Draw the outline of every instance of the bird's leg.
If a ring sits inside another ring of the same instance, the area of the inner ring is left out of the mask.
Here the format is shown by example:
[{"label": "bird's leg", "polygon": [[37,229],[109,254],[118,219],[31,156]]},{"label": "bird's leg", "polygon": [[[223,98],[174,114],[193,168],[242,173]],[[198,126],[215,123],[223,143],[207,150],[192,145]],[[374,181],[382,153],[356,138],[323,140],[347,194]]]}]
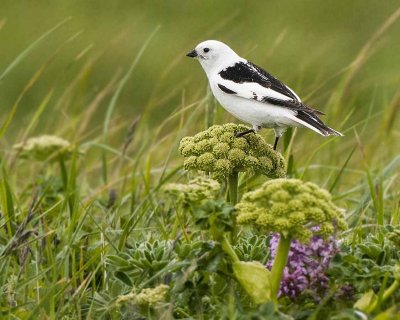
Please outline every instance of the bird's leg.
[{"label": "bird's leg", "polygon": [[237,137],[242,137],[250,133],[255,133],[255,129],[251,128],[253,129],[249,129],[245,131],[236,133],[235,134],[234,133],[235,137],[239,138]]},{"label": "bird's leg", "polygon": [[276,150],[277,144],[278,144],[279,136],[277,136],[274,143],[273,149]]},{"label": "bird's leg", "polygon": [[275,140],[274,144],[273,149],[276,150],[278,142],[279,139],[286,130],[288,128],[284,127],[275,127],[274,130],[276,139]]}]

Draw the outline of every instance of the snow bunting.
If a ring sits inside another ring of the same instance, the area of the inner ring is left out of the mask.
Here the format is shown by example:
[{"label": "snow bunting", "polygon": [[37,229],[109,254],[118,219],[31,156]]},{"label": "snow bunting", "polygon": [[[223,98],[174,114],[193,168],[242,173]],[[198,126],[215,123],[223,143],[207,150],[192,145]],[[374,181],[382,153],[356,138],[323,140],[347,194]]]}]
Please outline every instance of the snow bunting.
[{"label": "snow bunting", "polygon": [[304,104],[294,91],[263,69],[236,54],[230,47],[220,41],[209,40],[200,43],[186,56],[198,59],[208,78],[211,89],[216,99],[227,111],[240,120],[252,125],[252,129],[237,133],[237,137],[243,136],[249,133],[258,131],[262,128],[273,128],[275,132],[275,139],[274,148],[275,150],[279,139],[288,127],[306,127],[324,136],[335,135],[342,137],[341,133],[325,125],[318,116],[324,114]]}]

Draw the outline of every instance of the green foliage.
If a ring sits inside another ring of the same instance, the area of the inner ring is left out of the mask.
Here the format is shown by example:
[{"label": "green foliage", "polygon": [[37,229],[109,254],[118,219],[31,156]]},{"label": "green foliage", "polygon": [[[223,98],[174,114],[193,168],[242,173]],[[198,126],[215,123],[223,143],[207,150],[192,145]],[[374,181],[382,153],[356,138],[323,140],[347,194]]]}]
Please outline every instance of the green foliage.
[{"label": "green foliage", "polygon": [[284,314],[280,313],[276,313],[274,304],[272,303],[266,303],[261,305],[253,311],[248,312],[240,314],[238,318],[238,319],[243,320],[261,320],[265,319],[276,320],[288,320],[291,318],[290,317]]},{"label": "green foliage", "polygon": [[[111,255],[107,257],[107,263],[111,266],[115,268],[115,276],[127,285],[132,285],[139,286],[143,281],[151,279],[160,273],[165,272],[176,262],[173,250],[173,243],[170,241],[157,241],[149,242],[135,243],[132,249],[118,255]],[[150,283],[157,283],[157,282],[155,277],[155,280]],[[134,278],[136,281],[132,282]]]},{"label": "green foliage", "polygon": [[249,192],[244,195],[241,201],[236,207],[239,213],[237,219],[238,223],[243,224],[252,225],[266,231],[280,233],[285,237],[290,237],[307,243],[313,235],[319,235],[326,237],[331,235],[337,230],[344,230],[346,227],[341,210],[332,203],[330,194],[316,185],[312,183],[294,179],[277,179],[265,182],[260,189]]},{"label": "green foliage", "polygon": [[394,280],[389,287],[385,287],[387,282],[388,274],[386,274],[383,283],[384,284],[380,289],[378,294],[375,294],[372,289],[362,295],[360,299],[354,304],[354,308],[362,311],[366,313],[372,313],[379,309],[385,301],[392,297],[397,290],[400,286],[400,265],[396,265],[393,269],[393,276]]},{"label": "green foliage", "polygon": [[234,207],[224,201],[220,200],[218,201],[208,200],[199,206],[194,208],[193,211],[194,224],[198,226],[202,230],[209,230],[215,239],[220,238],[224,232],[228,232],[232,231],[234,220],[233,214],[234,212]]},{"label": "green foliage", "polygon": [[244,125],[228,124],[223,125],[215,125],[199,133],[192,137],[186,137],[181,140],[179,148],[180,152],[185,157],[184,166],[186,170],[198,170],[212,173],[215,178],[222,179],[227,177],[235,172],[242,172],[251,171],[272,178],[285,177],[285,163],[283,158],[278,152],[274,151],[271,145],[267,144],[263,138],[257,134],[250,134],[245,137],[236,138],[234,134],[240,132],[250,129]]},{"label": "green foliage", "polygon": [[253,235],[246,237],[240,237],[235,245],[235,250],[238,256],[241,261],[259,261],[265,264],[268,259],[269,253],[270,253],[269,246],[270,237],[262,235],[257,235],[253,234]]},{"label": "green foliage", "polygon": [[[400,258],[400,253],[398,249],[392,242],[387,239],[382,243],[378,237],[373,235],[368,235],[364,241],[358,244],[353,247],[348,244],[343,244],[340,251],[333,260],[330,272],[333,278],[339,283],[345,283],[350,285],[355,288],[356,292],[366,292],[371,288],[377,290],[381,285],[382,280],[386,273],[392,273],[394,267]],[[391,275],[391,281],[394,279]]]}]

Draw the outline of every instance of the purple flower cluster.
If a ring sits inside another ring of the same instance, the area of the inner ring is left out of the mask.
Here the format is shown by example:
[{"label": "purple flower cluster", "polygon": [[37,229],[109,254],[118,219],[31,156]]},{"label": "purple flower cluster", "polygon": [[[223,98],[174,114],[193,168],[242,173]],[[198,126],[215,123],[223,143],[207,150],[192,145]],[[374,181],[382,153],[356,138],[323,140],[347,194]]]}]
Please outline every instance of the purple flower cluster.
[{"label": "purple flower cluster", "polygon": [[[338,251],[338,245],[336,240],[331,236],[327,241],[318,236],[314,236],[308,245],[303,244],[295,240],[292,241],[287,264],[285,268],[280,287],[279,296],[287,296],[292,299],[296,298],[299,294],[306,290],[310,290],[316,294],[316,300],[328,287],[328,278],[325,273],[329,266],[331,259]],[[271,256],[267,264],[268,269],[272,268],[273,262],[277,249],[280,237],[279,234],[274,234],[270,241]]]}]

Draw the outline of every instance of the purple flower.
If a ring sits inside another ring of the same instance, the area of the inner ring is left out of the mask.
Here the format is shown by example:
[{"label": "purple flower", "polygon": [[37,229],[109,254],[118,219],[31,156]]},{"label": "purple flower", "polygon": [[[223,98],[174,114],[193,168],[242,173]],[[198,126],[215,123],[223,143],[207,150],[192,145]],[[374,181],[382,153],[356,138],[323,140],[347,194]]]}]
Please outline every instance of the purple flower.
[{"label": "purple flower", "polygon": [[[312,291],[315,295],[316,301],[328,288],[329,280],[325,273],[329,266],[331,259],[338,251],[337,241],[331,236],[327,241],[318,236],[314,236],[308,245],[303,244],[295,240],[292,241],[289,254],[288,261],[284,270],[280,288],[279,296],[287,296],[294,299],[306,289]],[[273,262],[277,249],[280,237],[279,234],[274,234],[270,241],[271,256],[267,264],[268,269],[272,268]]]}]

